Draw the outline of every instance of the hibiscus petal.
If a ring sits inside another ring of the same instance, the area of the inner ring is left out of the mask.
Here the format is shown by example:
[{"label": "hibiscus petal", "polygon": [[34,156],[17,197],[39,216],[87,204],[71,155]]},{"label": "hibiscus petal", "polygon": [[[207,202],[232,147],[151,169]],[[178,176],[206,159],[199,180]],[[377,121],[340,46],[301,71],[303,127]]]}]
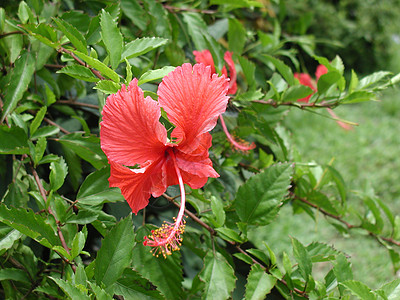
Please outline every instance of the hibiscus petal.
[{"label": "hibiscus petal", "polygon": [[151,179],[152,176],[156,176],[157,172],[157,168],[155,168],[154,164],[147,164],[147,166],[141,169],[130,169],[114,162],[110,161],[110,167],[111,165],[109,181],[111,187],[116,187],[120,188],[122,194],[127,201],[133,212],[133,213],[137,214],[137,212],[147,206],[151,193],[152,180]]},{"label": "hibiscus petal", "polygon": [[137,79],[133,79],[126,91],[125,85],[115,94],[109,96],[103,109],[100,135],[101,141],[101,147],[109,159],[118,163],[130,166],[137,164],[141,164],[147,161],[154,161],[164,154],[167,137],[167,133],[165,128],[159,121],[161,114],[160,108],[157,103],[149,97],[144,98],[143,92],[137,85]]},{"label": "hibiscus petal", "polygon": [[206,65],[211,67],[211,74],[217,73],[216,72],[212,55],[210,51],[206,49],[207,50],[199,51],[193,51],[194,56],[197,63],[202,63]]},{"label": "hibiscus petal", "polygon": [[328,72],[328,68],[327,70],[326,66],[322,65],[318,65],[316,69],[315,75],[316,77],[317,82],[320,77]]},{"label": "hibiscus petal", "polygon": [[171,123],[180,128],[185,134],[185,139],[180,145],[187,143],[189,144],[199,135],[209,131],[215,127],[219,115],[225,112],[229,97],[226,96],[229,84],[225,77],[220,77],[216,74],[211,75],[211,69],[203,64],[197,64],[193,66],[187,63],[177,68],[166,76],[159,85],[158,93],[160,106],[164,108]]}]

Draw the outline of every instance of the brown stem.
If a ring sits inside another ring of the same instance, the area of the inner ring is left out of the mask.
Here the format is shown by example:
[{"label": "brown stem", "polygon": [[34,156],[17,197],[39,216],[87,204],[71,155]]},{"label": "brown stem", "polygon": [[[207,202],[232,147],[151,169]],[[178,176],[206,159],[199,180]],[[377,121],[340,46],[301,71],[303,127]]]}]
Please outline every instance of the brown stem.
[{"label": "brown stem", "polygon": [[45,117],[43,120],[49,124],[55,126],[59,128],[60,130],[61,131],[66,134],[70,134],[71,133],[56,123]]},{"label": "brown stem", "polygon": [[72,105],[76,106],[92,108],[97,109],[100,107],[98,105],[85,103],[73,101],[74,100],[60,100],[55,103],[64,104]]},{"label": "brown stem", "polygon": [[252,102],[264,104],[274,106],[272,107],[285,106],[292,106],[300,108],[315,107],[333,108],[337,106],[337,103],[335,102],[332,103],[324,101],[317,103],[310,103],[290,102],[277,102],[271,99],[267,99],[269,100],[252,100]]},{"label": "brown stem", "polygon": [[[49,214],[51,214],[54,218],[56,222],[57,226],[57,232],[62,245],[68,254],[70,254],[70,251],[65,241],[65,239],[61,230],[60,224],[50,207],[48,209]],[[41,182],[37,172],[33,166],[31,166],[33,176],[38,187],[41,195],[43,198],[46,203],[47,201],[47,197],[46,192]],[[62,255],[59,252],[55,251],[64,261],[71,265],[71,267],[74,273],[75,273],[76,269],[76,266]]]},{"label": "brown stem", "polygon": [[25,34],[24,32],[18,31],[12,31],[14,32],[9,32],[0,34],[0,39],[3,38],[4,38],[10,35],[19,34]]},{"label": "brown stem", "polygon": [[[74,54],[73,52],[62,47],[61,46],[58,50],[58,52],[62,52],[67,54],[74,58],[75,60],[76,61],[83,66],[87,67],[87,64]],[[102,76],[100,72],[92,68],[89,68],[93,74],[101,80],[105,80],[106,78]]]},{"label": "brown stem", "polygon": [[190,8],[186,8],[178,7],[167,5],[163,5],[165,9],[169,10],[170,12],[177,11],[183,11],[194,12],[206,14],[213,14],[217,13],[217,11],[209,10],[205,10]]}]

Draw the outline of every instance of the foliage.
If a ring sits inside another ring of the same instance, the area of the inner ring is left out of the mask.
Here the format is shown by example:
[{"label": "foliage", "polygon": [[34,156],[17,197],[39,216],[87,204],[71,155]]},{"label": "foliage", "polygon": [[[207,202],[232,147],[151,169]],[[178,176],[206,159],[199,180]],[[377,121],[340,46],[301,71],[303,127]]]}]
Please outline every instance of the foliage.
[{"label": "foliage", "polygon": [[[316,55],[314,40],[303,31],[282,32],[280,22],[284,21],[285,1],[220,0],[187,2],[131,1],[35,1],[7,2],[0,10],[1,91],[0,166],[2,202],[0,208],[0,278],[4,299],[70,298],[75,299],[177,299],[184,298],[225,299],[229,298],[264,299],[268,294],[287,299],[348,299],[352,295],[361,299],[394,299],[398,293],[400,282],[397,278],[375,290],[354,278],[349,259],[344,252],[329,245],[329,241],[315,241],[307,245],[292,236],[290,251],[275,252],[272,244],[259,242],[260,230],[272,223],[288,206],[297,214],[308,214],[313,220],[321,212],[338,232],[348,235],[361,231],[388,249],[395,273],[400,269],[400,221],[385,203],[373,194],[359,194],[362,205],[352,206],[351,187],[330,163],[319,164],[305,160],[296,151],[282,122],[290,108],[297,108],[329,117],[325,108],[374,100],[378,92],[399,81],[399,75],[378,71],[362,78],[353,71],[348,79],[340,56],[326,58]],[[256,149],[243,154],[232,149],[219,125],[213,131],[213,145],[209,154],[220,178],[210,179],[204,188],[197,190],[185,186],[188,200],[186,229],[181,250],[166,258],[153,256],[149,248],[143,245],[144,237],[165,219],[172,219],[176,211],[178,189],[172,186],[161,198],[151,199],[149,207],[134,216],[118,189],[108,187],[109,165],[99,143],[99,120],[107,97],[136,77],[146,95],[155,98],[158,82],[172,70],[185,62],[194,62],[193,50],[211,50],[217,71],[223,71],[225,50],[232,51],[238,74],[238,92],[232,96],[225,118],[228,127],[239,137],[257,145]],[[293,73],[300,68],[298,48],[302,49],[318,64],[324,65],[328,71],[319,78],[316,92],[300,84]],[[314,267],[320,263],[329,264],[329,270],[319,280]],[[295,101],[313,94],[308,102]]]}]

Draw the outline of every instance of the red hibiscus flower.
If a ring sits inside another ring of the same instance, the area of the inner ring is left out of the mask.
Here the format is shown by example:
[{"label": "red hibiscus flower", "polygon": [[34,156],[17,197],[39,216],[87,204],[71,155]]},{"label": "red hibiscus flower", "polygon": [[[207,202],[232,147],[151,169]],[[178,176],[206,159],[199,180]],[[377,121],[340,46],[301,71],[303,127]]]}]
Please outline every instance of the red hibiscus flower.
[{"label": "red hibiscus flower", "polygon": [[[227,51],[224,55],[224,59],[229,68],[229,73],[230,77],[228,77],[227,68],[223,66],[221,73],[230,79],[229,84],[228,94],[235,94],[237,91],[237,87],[236,78],[237,78],[235,65],[232,58],[232,52]],[[220,115],[219,118],[223,129],[229,141],[234,148],[244,152],[248,151],[255,148],[255,143],[249,144],[244,141],[238,141],[233,138],[229,132],[227,128],[222,115]],[[197,63],[202,63],[206,65],[211,67],[212,73],[215,73],[216,71],[214,63],[213,58],[210,51],[206,49],[202,51],[193,51],[194,56]]]},{"label": "red hibiscus flower", "polygon": [[[320,77],[325,74],[328,73],[328,69],[323,65],[318,65],[315,74],[316,78],[316,82],[311,78],[309,74],[303,73],[295,73],[293,76],[299,80],[300,84],[310,87],[314,92],[313,94],[318,91],[317,90],[317,83]],[[346,130],[348,130],[352,129],[351,125],[345,123],[340,121],[336,121],[338,124],[340,126]],[[309,99],[311,98],[312,94],[308,96],[297,100],[299,102],[303,102],[308,103]],[[335,119],[338,119],[337,115],[335,114],[331,108],[327,108],[328,113]]]},{"label": "red hibiscus flower", "polygon": [[[115,94],[109,96],[103,109],[100,136],[102,149],[107,156],[111,167],[109,182],[111,187],[118,187],[135,214],[147,205],[150,194],[157,198],[164,193],[168,186],[179,184],[181,195],[181,206],[174,224],[165,224],[160,228],[153,231],[151,236],[145,238],[144,245],[152,246],[156,255],[160,252],[164,256],[179,248],[184,227],[183,215],[185,204],[184,183],[195,189],[200,188],[207,182],[208,177],[219,177],[218,173],[214,170],[208,152],[212,143],[209,131],[215,127],[218,117],[225,111],[228,100],[227,92],[229,84],[227,79],[211,73],[211,68],[201,64],[185,64],[166,75],[158,87],[158,103],[149,97],[144,98],[143,92],[137,85],[137,79],[133,79],[128,87],[124,86]],[[166,129],[159,121],[162,107],[165,111],[170,121],[175,127],[169,135]]]}]

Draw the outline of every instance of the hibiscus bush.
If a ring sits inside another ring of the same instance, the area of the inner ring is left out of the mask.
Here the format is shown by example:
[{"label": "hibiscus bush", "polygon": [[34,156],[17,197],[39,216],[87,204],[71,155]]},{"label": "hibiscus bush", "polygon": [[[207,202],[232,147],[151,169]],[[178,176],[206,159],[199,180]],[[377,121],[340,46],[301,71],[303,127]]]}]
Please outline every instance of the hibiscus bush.
[{"label": "hibiscus bush", "polygon": [[377,99],[378,92],[397,83],[400,77],[384,70],[362,76],[344,66],[341,56],[321,57],[313,38],[302,31],[283,32],[281,23],[287,20],[285,1],[228,0],[190,1],[123,0],[117,1],[5,1],[0,9],[0,49],[1,53],[0,186],[2,202],[0,206],[0,277],[2,298],[11,299],[266,299],[387,299],[396,299],[400,288],[400,278],[373,289],[353,276],[350,257],[326,239],[306,244],[291,236],[291,248],[277,252],[273,241],[266,241],[272,223],[290,208],[291,214],[308,214],[310,224],[322,216],[341,234],[349,236],[360,233],[386,247],[393,274],[400,269],[400,222],[385,202],[371,193],[356,193],[329,161],[322,165],[302,159],[282,122],[289,109],[302,109],[305,123],[310,112],[331,119],[345,130],[353,130],[357,124],[340,118],[334,111],[336,107]]}]

